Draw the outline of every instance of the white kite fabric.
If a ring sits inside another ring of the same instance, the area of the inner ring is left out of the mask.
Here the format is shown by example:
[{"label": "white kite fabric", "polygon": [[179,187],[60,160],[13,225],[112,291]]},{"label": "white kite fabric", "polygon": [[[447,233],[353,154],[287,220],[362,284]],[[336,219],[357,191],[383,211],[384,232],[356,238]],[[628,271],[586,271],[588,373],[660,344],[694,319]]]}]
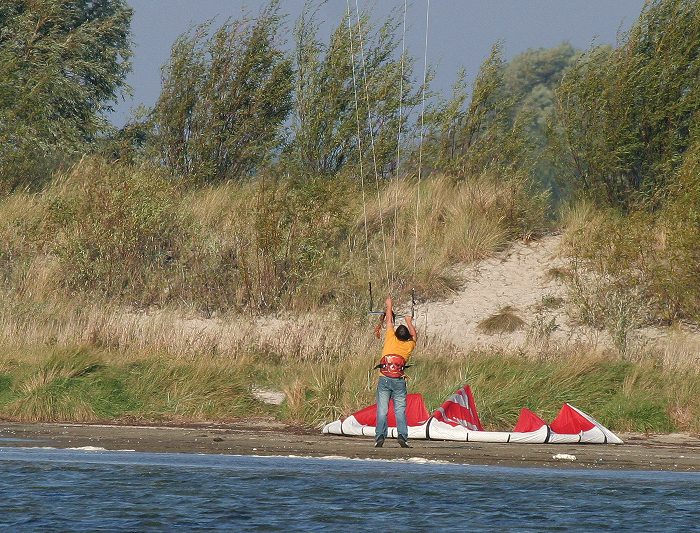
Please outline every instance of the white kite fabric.
[{"label": "white kite fabric", "polygon": [[[420,394],[407,394],[406,416],[409,432],[409,439],[423,439],[471,442],[560,444],[573,443],[608,444],[623,444],[622,440],[609,430],[586,413],[567,403],[563,405],[557,417],[549,424],[527,408],[522,409],[517,423],[511,432],[484,431],[479,419],[474,399],[470,387],[465,385],[451,396],[437,409],[430,415]],[[349,416],[325,425],[321,431],[325,434],[353,436],[375,436],[376,414],[376,405],[371,405]],[[388,415],[389,437],[396,438],[397,434],[393,404],[391,400]]]}]

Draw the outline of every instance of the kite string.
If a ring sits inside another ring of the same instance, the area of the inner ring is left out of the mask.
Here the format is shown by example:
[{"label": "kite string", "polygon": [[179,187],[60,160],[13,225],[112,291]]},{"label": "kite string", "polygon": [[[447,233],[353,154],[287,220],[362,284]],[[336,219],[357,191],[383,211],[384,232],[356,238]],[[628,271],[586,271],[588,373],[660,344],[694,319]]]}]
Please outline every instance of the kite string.
[{"label": "kite string", "polygon": [[404,0],[403,21],[402,43],[400,75],[399,100],[398,130],[397,135],[397,149],[394,193],[394,217],[392,247],[392,269],[391,267],[392,277],[391,282],[393,287],[395,282],[396,270],[396,245],[397,237],[398,215],[399,181],[401,150],[401,139],[403,112],[403,91],[404,71],[405,49],[406,27],[407,0]]},{"label": "kite string", "polygon": [[419,151],[416,204],[415,217],[414,259],[413,264],[413,281],[415,286],[417,266],[417,255],[419,235],[419,223],[420,193],[422,174],[422,159],[423,151],[424,129],[425,102],[427,75],[427,57],[428,47],[429,25],[430,0],[427,0],[426,15],[425,37],[424,56],[424,68],[423,77],[420,128]]},{"label": "kite string", "polygon": [[[355,57],[353,39],[350,5],[349,0],[346,0],[348,27],[350,43],[350,60],[352,68],[353,87],[357,133],[359,160],[359,169],[361,184],[361,191],[363,208],[364,224],[365,241],[367,268],[368,283],[371,283],[371,268],[368,231],[368,222],[364,181],[363,156],[360,120],[355,65]],[[372,303],[370,300],[370,308]]]},{"label": "kite string", "polygon": [[374,137],[371,111],[368,87],[364,49],[358,0],[355,1],[357,19],[358,35],[360,47],[360,52],[364,85],[365,98],[367,107],[368,127],[369,131],[374,169],[377,200],[378,206],[381,236],[382,242],[385,271],[387,286],[387,292],[391,292],[391,281],[389,273],[389,263],[388,259],[386,237],[384,229],[383,210],[379,182],[379,177]]}]

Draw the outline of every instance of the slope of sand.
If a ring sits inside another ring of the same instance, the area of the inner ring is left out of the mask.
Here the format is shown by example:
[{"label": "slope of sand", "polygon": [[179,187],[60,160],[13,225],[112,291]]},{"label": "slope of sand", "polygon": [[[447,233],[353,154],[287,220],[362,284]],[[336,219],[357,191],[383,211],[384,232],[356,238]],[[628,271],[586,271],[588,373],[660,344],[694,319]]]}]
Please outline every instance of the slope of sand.
[{"label": "slope of sand", "polygon": [[[581,325],[575,318],[576,311],[561,275],[571,266],[560,250],[561,236],[551,235],[535,241],[518,242],[488,259],[458,268],[456,272],[463,282],[459,290],[443,301],[428,302],[420,306],[418,312],[419,328],[429,336],[439,337],[463,349],[490,347],[535,351],[546,345],[550,347],[575,344],[594,350],[613,348],[613,342],[608,332]],[[681,325],[673,328],[647,327],[629,330],[628,345],[637,351],[653,348],[661,355],[665,364],[672,366],[696,366],[700,361],[700,331],[689,325]],[[517,331],[487,334],[478,327],[481,322],[499,313],[505,308],[525,322]]]},{"label": "slope of sand", "polygon": [[[518,242],[491,258],[462,268],[458,273],[463,281],[462,287],[447,300],[428,303],[420,308],[418,317],[428,335],[435,335],[464,348],[495,346],[503,348],[514,348],[522,346],[532,335],[533,321],[539,317],[548,323],[554,318],[552,336],[559,340],[595,339],[591,331],[572,327],[563,303],[566,293],[563,283],[551,274],[553,269],[566,267],[566,262],[557,255],[560,241],[560,236],[548,236],[540,240],[526,243]],[[496,314],[506,306],[526,323],[522,328],[510,333],[488,334],[481,331],[478,326],[480,322]],[[545,309],[547,302],[562,300],[554,309]]]}]

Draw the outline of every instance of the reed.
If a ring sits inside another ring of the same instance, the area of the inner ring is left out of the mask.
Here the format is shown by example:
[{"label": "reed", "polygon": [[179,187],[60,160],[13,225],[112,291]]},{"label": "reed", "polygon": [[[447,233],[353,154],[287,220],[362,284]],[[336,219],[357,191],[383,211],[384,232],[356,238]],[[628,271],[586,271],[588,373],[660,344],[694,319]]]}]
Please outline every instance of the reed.
[{"label": "reed", "polygon": [[[29,318],[5,314],[0,325],[0,417],[29,421],[224,421],[240,416],[275,416],[314,427],[373,403],[376,378],[375,364],[382,344],[371,335],[371,324],[364,319],[311,315],[283,319],[189,318],[172,309],[148,314],[85,303],[52,307]],[[699,367],[684,358],[693,348],[679,339],[672,350],[659,351],[646,347],[632,358],[601,352],[590,346],[547,346],[548,352],[462,351],[434,335],[424,335],[409,369],[409,391],[423,394],[431,410],[464,383],[472,385],[483,422],[490,429],[512,429],[521,407],[528,407],[550,420],[565,401],[592,413],[615,431],[700,431]],[[252,391],[260,387],[285,392],[286,400],[280,407],[259,402]]]}]

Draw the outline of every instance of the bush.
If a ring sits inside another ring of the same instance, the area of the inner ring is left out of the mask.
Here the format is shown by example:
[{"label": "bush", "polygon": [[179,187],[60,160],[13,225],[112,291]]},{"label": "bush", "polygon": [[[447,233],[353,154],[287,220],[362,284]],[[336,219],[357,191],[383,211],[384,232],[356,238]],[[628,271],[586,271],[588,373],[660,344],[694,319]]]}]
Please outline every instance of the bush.
[{"label": "bush", "polygon": [[574,258],[577,274],[571,281],[585,321],[602,328],[606,322],[623,320],[622,315],[628,316],[629,328],[651,323],[670,323],[677,320],[700,321],[700,144],[695,144],[685,155],[684,162],[676,173],[663,207],[657,212],[638,211],[624,215],[612,209],[590,209],[581,216],[572,218],[567,232],[567,242],[570,255]]},{"label": "bush", "polygon": [[172,268],[181,252],[183,238],[186,234],[186,222],[177,210],[180,195],[173,183],[160,171],[149,166],[133,167],[122,165],[109,165],[98,159],[85,159],[68,174],[59,179],[41,195],[41,204],[47,215],[44,228],[45,236],[51,238],[50,249],[60,260],[60,281],[70,290],[91,292],[106,297],[146,304],[159,302],[163,296],[158,292],[164,285],[163,279]]}]

